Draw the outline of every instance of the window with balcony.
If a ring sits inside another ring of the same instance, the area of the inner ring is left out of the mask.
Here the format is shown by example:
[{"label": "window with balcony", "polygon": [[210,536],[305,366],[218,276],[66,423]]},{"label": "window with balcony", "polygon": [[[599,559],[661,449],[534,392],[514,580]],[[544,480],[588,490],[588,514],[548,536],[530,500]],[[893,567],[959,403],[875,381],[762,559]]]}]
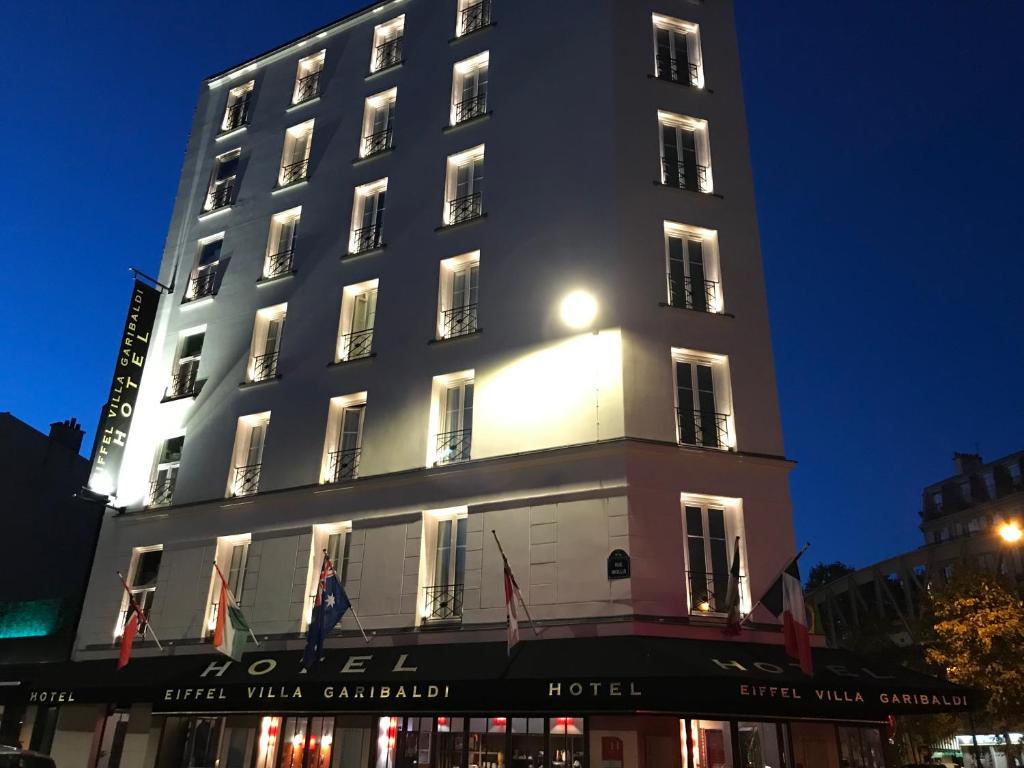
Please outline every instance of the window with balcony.
[{"label": "window with balcony", "polygon": [[206,332],[201,330],[182,334],[179,340],[174,363],[172,369],[171,380],[165,392],[165,399],[173,399],[193,396],[197,393],[198,371]]},{"label": "window with balcony", "polygon": [[493,22],[493,0],[459,0],[458,4],[456,30],[456,37],[460,37],[490,26]]},{"label": "window with balcony", "polygon": [[309,175],[309,161],[314,124],[314,120],[310,120],[286,130],[278,181],[279,188],[297,184],[308,179]]},{"label": "window with balcony", "polygon": [[271,380],[279,377],[279,356],[287,308],[286,303],[276,306],[259,310],[255,320],[251,350],[247,373],[247,383],[255,383]]},{"label": "window with balcony", "polygon": [[309,574],[307,585],[307,601],[301,628],[303,632],[308,626],[316,596],[320,572],[323,562],[324,553],[326,552],[342,585],[346,587],[349,567],[352,525],[351,521],[337,523],[314,525],[312,534],[313,544],[310,561]]},{"label": "window with balcony", "polygon": [[703,193],[713,193],[707,121],[663,112],[658,112],[661,147],[661,183],[670,187]]},{"label": "window with balcony", "polygon": [[427,580],[423,589],[423,602],[421,617],[425,622],[438,621],[460,621],[462,616],[468,525],[468,518],[464,509],[424,512],[425,542],[428,554]]},{"label": "window with balcony", "polygon": [[397,88],[393,88],[381,93],[368,97],[365,102],[363,124],[363,131],[359,154],[360,157],[370,157],[391,149],[393,145],[393,124],[397,99]]},{"label": "window with balcony", "polygon": [[177,478],[179,470],[184,440],[184,435],[179,435],[163,441],[158,451],[150,485],[148,497],[148,506],[164,506],[172,503]]},{"label": "window with balcony", "polygon": [[225,133],[239,129],[249,123],[251,100],[254,88],[254,81],[250,81],[244,84],[229,90],[224,113],[221,123],[221,132]]},{"label": "window with balcony", "polygon": [[[141,610],[144,616],[149,617],[154,602],[162,556],[162,546],[137,548],[133,551],[131,563],[126,581],[131,597]],[[121,609],[115,627],[115,638],[121,637],[128,614],[130,604],[128,595],[124,593],[123,588],[117,587],[122,592]]]},{"label": "window with balcony", "polygon": [[739,538],[740,571],[739,588],[741,610],[749,610],[749,593],[746,576],[741,506],[739,500],[725,500],[683,495],[682,500],[685,546],[687,592],[691,614],[724,615],[728,610],[727,598],[732,561],[736,553],[736,539]]},{"label": "window with balcony", "polygon": [[677,438],[680,444],[715,449],[730,450],[735,448],[735,440],[727,360],[724,356],[712,355],[684,350],[673,350],[676,386]]},{"label": "window with balcony", "polygon": [[336,362],[348,361],[368,357],[373,353],[373,337],[379,280],[373,280],[348,286],[343,289]]},{"label": "window with balcony", "polygon": [[227,496],[238,497],[256,494],[259,490],[264,448],[270,421],[270,412],[239,417],[237,426]]},{"label": "window with balcony", "polygon": [[449,339],[475,333],[479,330],[478,319],[478,301],[480,252],[468,254],[441,261],[439,308],[437,332],[437,339]]},{"label": "window with balcony", "polygon": [[214,158],[214,165],[206,198],[203,208],[203,212],[211,212],[229,207],[235,202],[237,190],[237,179],[240,162],[240,148]]},{"label": "window with balcony", "polygon": [[185,295],[185,301],[192,301],[215,295],[217,288],[217,281],[223,245],[224,233],[223,232],[200,240],[198,246],[195,266],[191,273]]},{"label": "window with balcony", "polygon": [[723,311],[719,264],[717,231],[666,222],[664,226],[665,231],[669,306],[704,312],[719,313]]},{"label": "window with balcony", "polygon": [[472,371],[435,378],[436,409],[436,436],[432,464],[442,465],[468,461],[471,457],[473,400],[474,396],[474,384]]},{"label": "window with balcony", "polygon": [[374,30],[370,67],[370,73],[380,72],[403,62],[403,41],[405,16],[401,15],[390,21],[376,26]]},{"label": "window with balcony", "polygon": [[244,598],[247,561],[251,537],[248,533],[240,535],[218,538],[215,555],[215,566],[212,570],[211,576],[210,595],[205,625],[207,634],[211,634],[215,631],[220,609],[220,601],[221,579],[217,572],[218,568],[226,581],[231,595],[237,604],[241,604]]},{"label": "window with balcony", "polygon": [[448,158],[447,169],[445,204],[443,212],[443,222],[447,227],[473,220],[484,215],[482,198],[484,174],[484,145],[479,146]]},{"label": "window with balcony", "polygon": [[655,73],[658,78],[699,88],[704,88],[704,78],[698,25],[665,16],[654,14],[653,19],[655,54]]},{"label": "window with balcony", "polygon": [[451,125],[457,125],[487,114],[488,110],[488,85],[489,53],[485,52],[454,65],[452,102],[450,120]]},{"label": "window with balcony", "polygon": [[325,450],[325,458],[321,480],[325,483],[339,483],[352,480],[358,477],[361,454],[363,425],[366,403],[366,392],[335,398],[330,402]]},{"label": "window with balcony", "polygon": [[296,105],[318,98],[321,92],[321,79],[325,61],[326,50],[322,50],[317,53],[302,59],[298,62],[295,85],[293,89],[292,104]]},{"label": "window with balcony", "polygon": [[383,221],[385,210],[388,179],[386,178],[375,182],[357,187],[355,191],[349,249],[350,256],[383,248]]},{"label": "window with balcony", "polygon": [[262,279],[268,280],[290,274],[295,271],[295,248],[302,207],[297,207],[290,210],[275,214],[271,220],[266,253],[263,270]]}]

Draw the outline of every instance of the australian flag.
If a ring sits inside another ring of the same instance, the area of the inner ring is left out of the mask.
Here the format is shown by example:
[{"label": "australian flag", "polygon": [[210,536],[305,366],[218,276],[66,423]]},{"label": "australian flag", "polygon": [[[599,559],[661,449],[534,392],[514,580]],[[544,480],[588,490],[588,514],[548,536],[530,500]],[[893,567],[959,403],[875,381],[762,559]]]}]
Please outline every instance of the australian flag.
[{"label": "australian flag", "polygon": [[325,555],[320,575],[318,587],[307,635],[307,641],[301,667],[308,670],[317,662],[324,658],[326,638],[352,604],[341,584],[329,558]]}]

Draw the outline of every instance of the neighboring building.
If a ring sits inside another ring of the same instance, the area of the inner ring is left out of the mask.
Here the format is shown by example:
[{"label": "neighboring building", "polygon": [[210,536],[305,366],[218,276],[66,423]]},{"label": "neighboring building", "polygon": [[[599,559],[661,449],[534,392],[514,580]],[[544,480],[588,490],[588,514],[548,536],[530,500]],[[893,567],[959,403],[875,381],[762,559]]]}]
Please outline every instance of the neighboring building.
[{"label": "neighboring building", "polygon": [[[794,553],[794,534],[778,405],[731,2],[664,0],[654,7],[616,0],[392,0],[377,4],[206,80],[202,86],[159,278],[165,286],[121,468],[101,537],[71,665],[27,681],[18,694],[63,703],[53,754],[61,768],[185,766],[296,768],[668,766],[771,765],[881,766],[881,723],[887,713],[963,706],[963,695],[928,679],[883,676],[846,654],[820,650],[820,678],[802,679],[785,658],[777,625],[754,621],[733,641],[723,637],[730,564],[739,539],[740,605],[745,614]],[[322,664],[300,676],[298,664],[324,549],[329,553],[372,641],[368,648],[347,615]],[[237,664],[211,653],[210,634],[219,609],[213,561],[223,568],[262,646]],[[507,656],[502,562],[492,530],[500,537],[538,630]],[[128,669],[113,671],[128,599],[113,574],[120,568],[164,644],[139,643]],[[616,549],[631,555],[628,578],[612,578],[606,562]]]}]

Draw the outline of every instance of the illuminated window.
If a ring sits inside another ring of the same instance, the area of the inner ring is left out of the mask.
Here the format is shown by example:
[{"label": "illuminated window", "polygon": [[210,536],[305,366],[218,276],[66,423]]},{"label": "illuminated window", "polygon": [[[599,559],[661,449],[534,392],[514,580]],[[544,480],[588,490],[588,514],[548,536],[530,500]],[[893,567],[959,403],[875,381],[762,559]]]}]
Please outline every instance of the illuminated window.
[{"label": "illuminated window", "polygon": [[379,280],[376,279],[348,286],[343,290],[338,343],[336,354],[336,362],[353,360],[370,356],[373,352],[373,335],[375,320]]},{"label": "illuminated window", "polygon": [[375,250],[383,247],[383,221],[385,209],[388,179],[384,178],[375,182],[357,187],[355,191],[352,218],[352,225],[349,249],[351,255]]},{"label": "illuminated window", "polygon": [[448,226],[470,221],[484,215],[482,198],[484,174],[484,144],[472,149],[449,157],[447,164],[445,204],[443,211],[443,223]]},{"label": "illuminated window", "polygon": [[480,256],[479,251],[441,261],[439,308],[437,334],[437,339],[448,339],[475,333],[479,330],[478,319],[478,293]]},{"label": "illuminated window", "polygon": [[178,435],[167,439],[162,442],[158,451],[150,483],[150,490],[148,496],[148,506],[164,506],[172,503],[175,487],[180,465],[184,439],[184,435]]},{"label": "illuminated window", "polygon": [[218,538],[215,555],[216,566],[211,573],[210,594],[205,625],[206,633],[212,633],[216,628],[220,604],[221,579],[217,572],[217,567],[227,581],[230,596],[240,605],[245,599],[245,586],[247,562],[251,537],[248,533],[241,535]]},{"label": "illuminated window", "polygon": [[302,207],[297,207],[290,210],[275,214],[271,219],[267,248],[262,275],[263,279],[271,279],[294,273],[295,248]]},{"label": "illuminated window", "polygon": [[427,562],[426,583],[423,589],[423,604],[421,618],[425,621],[461,621],[464,587],[468,520],[465,508],[424,512],[424,531],[426,552],[433,554]]},{"label": "illuminated window", "polygon": [[309,576],[307,586],[307,599],[301,629],[305,630],[308,626],[315,600],[325,549],[342,585],[346,586],[352,539],[352,525],[351,520],[339,523],[314,525],[312,529],[312,538],[313,544],[310,555]]},{"label": "illuminated window", "polygon": [[283,304],[259,310],[256,315],[254,326],[253,337],[247,374],[247,381],[251,383],[267,381],[278,377],[280,347],[287,310],[287,304]]},{"label": "illuminated window", "polygon": [[474,396],[474,380],[472,371],[434,377],[434,400],[436,411],[433,422],[437,425],[432,464],[438,465],[469,461],[471,454],[473,402]]},{"label": "illuminated window", "polygon": [[677,438],[680,444],[708,448],[727,450],[735,448],[735,434],[731,406],[731,392],[727,360],[724,356],[681,350],[673,350],[673,359],[675,371],[677,418]]},{"label": "illuminated window", "polygon": [[403,63],[403,41],[405,16],[401,15],[393,20],[376,26],[374,30],[370,69],[372,74]]},{"label": "illuminated window", "polygon": [[231,472],[228,483],[228,496],[245,496],[257,493],[260,485],[264,446],[270,421],[270,411],[263,413],[240,417],[237,425]]},{"label": "illuminated window", "polygon": [[653,17],[655,53],[655,70],[657,78],[701,88],[705,87],[698,25],[656,14]]},{"label": "illuminated window", "polygon": [[667,186],[704,193],[713,193],[707,121],[663,112],[658,112],[661,147],[661,183]]},{"label": "illuminated window", "polygon": [[363,125],[363,137],[361,143],[359,157],[369,157],[384,152],[392,148],[393,144],[393,124],[397,98],[397,88],[391,89],[367,98],[365,102]]},{"label": "illuminated window", "polygon": [[171,399],[194,396],[197,390],[198,376],[198,370],[205,338],[205,331],[199,330],[181,334],[178,343],[170,382],[165,393],[165,399]]},{"label": "illuminated window", "polygon": [[226,208],[232,205],[236,197],[237,178],[240,160],[240,148],[214,158],[214,166],[203,209],[206,213]]},{"label": "illuminated window", "polygon": [[279,172],[278,187],[284,187],[299,183],[307,179],[309,175],[309,161],[314,124],[314,120],[309,120],[286,131]]},{"label": "illuminated window", "polygon": [[363,424],[366,405],[366,392],[335,398],[330,402],[322,477],[322,483],[338,483],[353,480],[358,476],[361,455]]},{"label": "illuminated window", "polygon": [[[149,617],[154,602],[162,556],[162,545],[153,547],[137,548],[133,550],[131,563],[126,581],[132,598],[141,610],[144,616]],[[128,617],[129,597],[120,586],[119,589],[122,593],[121,609],[115,629],[115,638],[120,637],[123,633],[124,625]]]},{"label": "illuminated window", "polygon": [[292,104],[296,105],[317,98],[321,92],[321,78],[325,61],[325,50],[302,59],[298,62],[295,85],[293,91]]},{"label": "illuminated window", "polygon": [[684,495],[682,500],[684,531],[686,544],[685,553],[687,588],[690,612],[697,614],[726,614],[728,610],[728,595],[731,566],[735,551],[735,538],[740,537],[740,573],[739,592],[741,609],[748,606],[746,570],[744,566],[745,539],[742,535],[742,515],[740,501],[731,499],[721,499]]},{"label": "illuminated window", "polygon": [[243,127],[249,123],[251,99],[254,87],[254,81],[250,81],[242,85],[231,89],[228,93],[225,109],[221,124],[221,132],[225,133]]},{"label": "illuminated window", "polygon": [[459,0],[456,30],[456,36],[460,37],[490,26],[493,18],[493,0]]},{"label": "illuminated window", "polygon": [[716,768],[734,765],[731,737],[731,726],[729,722],[723,721],[689,720],[694,762],[694,768]]},{"label": "illuminated window", "polygon": [[450,120],[451,125],[457,125],[487,114],[487,108],[489,53],[485,52],[454,65],[452,102]]},{"label": "illuminated window", "polygon": [[185,301],[191,301],[202,298],[215,295],[224,236],[222,232],[203,239],[199,241],[197,250],[195,267],[193,268],[185,294]]},{"label": "illuminated window", "polygon": [[719,313],[723,311],[720,278],[717,231],[666,222],[664,226],[665,232],[668,286],[668,302],[670,306],[705,312]]}]

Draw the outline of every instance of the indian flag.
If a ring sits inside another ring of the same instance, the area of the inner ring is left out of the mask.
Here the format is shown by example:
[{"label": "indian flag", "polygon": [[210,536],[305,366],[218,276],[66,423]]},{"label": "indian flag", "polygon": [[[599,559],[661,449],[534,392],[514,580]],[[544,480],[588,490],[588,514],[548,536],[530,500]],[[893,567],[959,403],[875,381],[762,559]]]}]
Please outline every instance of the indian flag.
[{"label": "indian flag", "polygon": [[251,634],[251,630],[244,617],[241,610],[233,598],[227,584],[218,567],[217,572],[221,580],[220,596],[215,630],[213,640],[214,648],[236,661],[240,661],[247,641],[247,636]]}]

